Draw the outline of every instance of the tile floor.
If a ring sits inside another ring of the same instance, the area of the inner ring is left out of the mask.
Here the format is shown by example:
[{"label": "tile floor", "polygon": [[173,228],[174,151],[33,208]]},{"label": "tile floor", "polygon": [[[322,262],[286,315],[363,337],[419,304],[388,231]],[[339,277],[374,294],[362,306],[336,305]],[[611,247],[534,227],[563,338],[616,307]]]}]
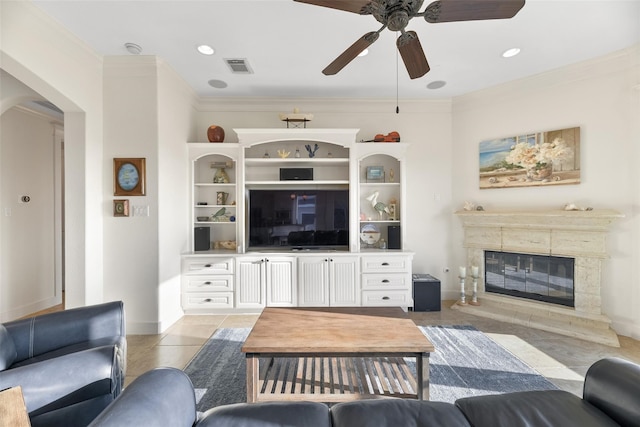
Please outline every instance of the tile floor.
[{"label": "tile floor", "polygon": [[[484,332],[562,389],[567,390],[581,397],[583,376],[591,364],[604,357],[615,356],[640,363],[640,341],[620,336],[621,348],[615,348],[525,327],[478,317],[449,309],[455,301],[443,301],[441,312],[410,312],[410,316],[417,325],[448,324],[470,324]],[[126,385],[148,370],[160,366],[169,366],[183,369],[217,328],[234,327],[251,327],[259,315],[205,315],[203,316],[185,316],[164,333],[156,335],[128,335],[128,363]]]}]

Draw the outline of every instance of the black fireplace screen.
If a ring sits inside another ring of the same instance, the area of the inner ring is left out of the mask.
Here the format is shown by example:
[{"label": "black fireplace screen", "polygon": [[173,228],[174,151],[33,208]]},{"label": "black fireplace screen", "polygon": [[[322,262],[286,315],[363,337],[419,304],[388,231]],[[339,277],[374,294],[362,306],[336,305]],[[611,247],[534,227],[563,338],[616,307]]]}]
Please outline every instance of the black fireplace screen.
[{"label": "black fireplace screen", "polygon": [[501,252],[485,251],[485,291],[574,307],[574,258]]}]

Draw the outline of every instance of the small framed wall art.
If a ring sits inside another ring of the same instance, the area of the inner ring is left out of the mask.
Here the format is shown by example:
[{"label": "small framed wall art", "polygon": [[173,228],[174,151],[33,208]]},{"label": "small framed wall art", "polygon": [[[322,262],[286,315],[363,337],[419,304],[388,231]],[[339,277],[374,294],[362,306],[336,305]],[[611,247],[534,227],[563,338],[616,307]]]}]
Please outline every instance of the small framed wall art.
[{"label": "small framed wall art", "polygon": [[385,175],[383,166],[367,166],[366,169],[366,177],[367,181],[384,181]]},{"label": "small framed wall art", "polygon": [[114,215],[116,217],[128,217],[129,215],[129,201],[126,199],[117,199],[113,201]]},{"label": "small framed wall art", "polygon": [[145,196],[145,158],[114,158],[114,196]]}]

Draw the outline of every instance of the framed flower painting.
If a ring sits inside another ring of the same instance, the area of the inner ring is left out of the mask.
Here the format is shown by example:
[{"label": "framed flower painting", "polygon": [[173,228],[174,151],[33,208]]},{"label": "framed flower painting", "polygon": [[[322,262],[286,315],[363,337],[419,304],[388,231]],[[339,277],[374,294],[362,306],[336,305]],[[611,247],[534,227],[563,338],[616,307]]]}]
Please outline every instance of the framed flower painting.
[{"label": "framed flower painting", "polygon": [[479,145],[479,189],[522,187],[575,184],[580,184],[580,127],[532,133],[482,141]]}]

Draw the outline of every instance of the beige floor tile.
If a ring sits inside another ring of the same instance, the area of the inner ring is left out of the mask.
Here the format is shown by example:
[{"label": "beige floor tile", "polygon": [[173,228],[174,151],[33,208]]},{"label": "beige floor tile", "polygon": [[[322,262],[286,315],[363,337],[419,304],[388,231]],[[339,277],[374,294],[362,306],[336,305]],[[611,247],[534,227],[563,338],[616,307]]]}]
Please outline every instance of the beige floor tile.
[{"label": "beige floor tile", "polygon": [[192,324],[179,322],[170,328],[159,342],[158,345],[164,346],[169,345],[169,346],[182,345],[190,346],[197,345],[201,346],[209,339],[217,327],[216,325],[202,324]]},{"label": "beige floor tile", "polygon": [[244,327],[252,327],[258,319],[259,314],[251,315],[233,315],[227,316],[227,318],[221,323],[220,328],[230,328],[235,327],[239,328]]}]

